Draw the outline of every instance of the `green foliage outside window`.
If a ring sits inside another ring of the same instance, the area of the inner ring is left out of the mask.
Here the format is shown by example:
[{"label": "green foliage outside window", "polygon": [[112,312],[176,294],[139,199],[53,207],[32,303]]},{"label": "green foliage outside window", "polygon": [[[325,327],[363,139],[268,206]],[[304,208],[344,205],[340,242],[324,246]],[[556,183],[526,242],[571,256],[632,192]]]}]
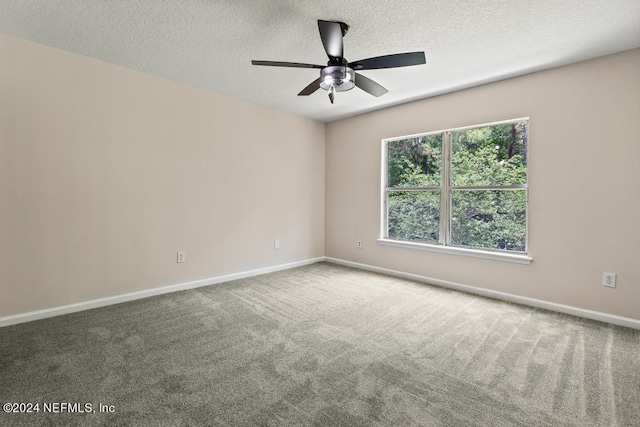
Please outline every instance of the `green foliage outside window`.
[{"label": "green foliage outside window", "polygon": [[[442,134],[425,136],[390,142],[388,146],[388,178],[389,186],[399,188],[424,187],[439,187],[441,182],[442,152]],[[394,192],[389,194],[388,205],[389,227],[389,237],[396,239],[438,243],[440,223],[440,190],[417,192]]]},{"label": "green foliage outside window", "polygon": [[388,177],[389,187],[440,187],[442,160],[442,134],[437,134],[389,142],[388,149]]},{"label": "green foliage outside window", "polygon": [[[509,123],[450,132],[451,155],[450,172],[450,216],[448,220],[450,235],[448,243],[452,245],[497,250],[524,252],[526,247],[526,209],[527,191],[524,187],[527,181],[527,121]],[[443,133],[388,142],[388,187],[392,189],[410,189],[414,191],[389,191],[387,203],[388,213],[388,238],[437,244],[440,236],[440,218],[442,210],[440,204],[443,146]],[[513,186],[507,189],[502,186]]]},{"label": "green foliage outside window", "polygon": [[461,131],[452,132],[452,144],[451,173],[453,186],[484,186],[517,185],[526,184],[526,122],[517,123],[478,128]]},{"label": "green foliage outside window", "polygon": [[435,192],[394,192],[389,194],[388,206],[389,228],[389,237],[394,239],[426,242],[431,243],[438,243],[440,223],[440,191]]},{"label": "green foliage outside window", "polygon": [[451,234],[451,243],[455,245],[522,252],[525,250],[526,227],[525,223],[526,201],[526,190],[499,190],[497,191],[452,191]]}]

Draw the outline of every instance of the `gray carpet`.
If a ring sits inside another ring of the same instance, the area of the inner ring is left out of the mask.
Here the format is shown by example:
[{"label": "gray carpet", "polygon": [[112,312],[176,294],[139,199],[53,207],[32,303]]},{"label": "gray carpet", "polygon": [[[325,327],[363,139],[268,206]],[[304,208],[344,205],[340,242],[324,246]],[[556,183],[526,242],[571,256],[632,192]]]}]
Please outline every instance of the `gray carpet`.
[{"label": "gray carpet", "polygon": [[[27,414],[0,413],[0,425],[125,425],[148,426],[211,425],[230,426],[255,425],[384,426],[640,426],[640,331],[525,307],[324,263],[4,328],[0,328],[0,402],[40,402],[40,412]],[[91,403],[94,413],[43,413],[43,402]],[[98,413],[99,403],[113,405],[114,413]]]}]

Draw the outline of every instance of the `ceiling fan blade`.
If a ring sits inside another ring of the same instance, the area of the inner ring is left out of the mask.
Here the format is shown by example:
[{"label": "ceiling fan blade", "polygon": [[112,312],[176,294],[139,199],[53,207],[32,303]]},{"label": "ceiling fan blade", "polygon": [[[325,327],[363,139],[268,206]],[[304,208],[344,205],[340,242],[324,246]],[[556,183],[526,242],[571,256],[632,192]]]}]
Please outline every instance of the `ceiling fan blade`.
[{"label": "ceiling fan blade", "polygon": [[409,66],[425,64],[426,62],[424,52],[411,52],[409,53],[405,53],[388,55],[370,58],[357,61],[350,63],[349,66],[355,70],[368,70],[375,69],[392,68]]},{"label": "ceiling fan blade", "polygon": [[331,62],[338,65],[341,65],[343,60],[343,36],[346,32],[348,28],[347,24],[337,22],[318,20],[318,26],[322,42],[325,50]]},{"label": "ceiling fan blade", "polygon": [[301,63],[288,62],[268,61],[256,60],[252,60],[252,65],[270,66],[281,67],[305,68],[321,69],[325,67],[321,65]]},{"label": "ceiling fan blade", "polygon": [[299,96],[306,96],[310,95],[320,88],[320,78],[319,78],[315,80],[301,91],[298,95]]},{"label": "ceiling fan blade", "polygon": [[355,85],[366,92],[374,96],[378,97],[387,93],[389,91],[379,84],[363,75],[356,73]]}]

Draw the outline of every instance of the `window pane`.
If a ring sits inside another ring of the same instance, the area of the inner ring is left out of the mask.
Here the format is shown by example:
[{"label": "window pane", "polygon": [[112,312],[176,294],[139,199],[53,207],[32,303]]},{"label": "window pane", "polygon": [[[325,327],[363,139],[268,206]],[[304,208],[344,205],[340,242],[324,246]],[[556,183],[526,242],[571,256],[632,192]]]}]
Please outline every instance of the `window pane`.
[{"label": "window pane", "polygon": [[441,176],[441,160],[442,134],[436,134],[388,142],[388,187],[419,187],[440,186]]},{"label": "window pane", "polygon": [[391,192],[388,196],[388,237],[394,239],[428,242],[431,243],[438,243],[439,238],[440,206],[440,191],[432,191],[430,192]]},{"label": "window pane", "polygon": [[484,127],[452,132],[451,182],[453,186],[517,185],[526,184],[527,138],[527,121],[521,121],[507,124]]},{"label": "window pane", "polygon": [[452,214],[451,221],[451,243],[456,245],[521,252],[525,252],[526,224],[526,190],[493,190],[491,191],[453,191],[451,195]]}]

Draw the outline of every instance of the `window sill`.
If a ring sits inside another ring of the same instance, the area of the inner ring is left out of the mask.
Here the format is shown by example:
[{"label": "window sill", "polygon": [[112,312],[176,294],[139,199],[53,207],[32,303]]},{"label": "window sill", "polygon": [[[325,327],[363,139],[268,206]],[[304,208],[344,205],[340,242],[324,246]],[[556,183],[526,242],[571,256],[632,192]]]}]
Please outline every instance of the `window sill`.
[{"label": "window sill", "polygon": [[387,239],[377,239],[377,243],[382,245],[429,251],[457,255],[482,258],[524,264],[530,264],[533,259],[527,255],[521,254],[511,254],[507,253],[486,251],[475,249],[471,249],[455,247],[435,245],[431,244],[402,241]]}]

